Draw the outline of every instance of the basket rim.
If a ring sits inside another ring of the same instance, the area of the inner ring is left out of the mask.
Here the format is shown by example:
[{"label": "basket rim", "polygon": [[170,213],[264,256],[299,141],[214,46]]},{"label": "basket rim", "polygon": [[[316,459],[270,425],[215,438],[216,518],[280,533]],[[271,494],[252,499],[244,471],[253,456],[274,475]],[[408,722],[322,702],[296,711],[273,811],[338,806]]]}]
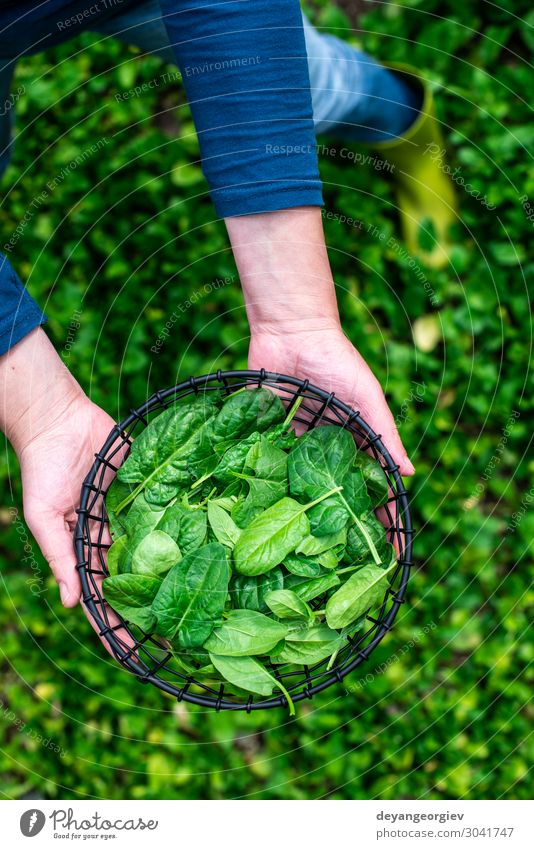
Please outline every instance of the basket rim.
[{"label": "basket rim", "polygon": [[[82,601],[98,629],[98,635],[105,639],[118,663],[143,683],[150,683],[181,701],[217,710],[239,710],[249,712],[256,710],[287,706],[287,700],[283,694],[258,701],[251,695],[247,702],[232,701],[223,697],[224,684],[221,684],[219,698],[189,692],[194,679],[185,679],[185,683],[178,688],[149,670],[145,670],[120,643],[115,633],[117,626],[111,627],[103,618],[97,607],[102,603],[107,604],[102,595],[98,605],[89,582],[90,563],[84,552],[89,497],[96,492],[104,492],[93,484],[97,474],[106,461],[106,455],[119,436],[124,435],[129,427],[139,420],[146,425],[146,416],[159,408],[172,398],[187,390],[196,394],[212,382],[219,382],[221,390],[231,387],[230,381],[240,379],[263,385],[287,384],[298,388],[300,394],[309,391],[325,403],[321,415],[332,406],[346,415],[346,425],[354,423],[364,432],[368,446],[372,445],[386,462],[384,468],[394,479],[396,490],[395,495],[399,513],[402,518],[403,550],[398,562],[402,567],[399,586],[391,596],[392,605],[386,617],[380,624],[372,641],[341,669],[335,669],[322,681],[312,683],[291,695],[293,702],[310,699],[316,694],[343,680],[359,665],[367,659],[389,631],[405,598],[412,562],[412,546],[413,532],[408,497],[398,468],[381,439],[359,413],[330,393],[302,378],[264,370],[235,370],[219,371],[187,379],[167,389],[154,392],[140,407],[131,410],[129,415],[113,427],[104,444],[95,455],[95,459],[82,485],[74,537],[74,549],[82,587]],[[142,645],[154,635],[147,635],[142,639],[133,638],[137,646]],[[129,626],[115,612],[127,634],[131,634]]]}]

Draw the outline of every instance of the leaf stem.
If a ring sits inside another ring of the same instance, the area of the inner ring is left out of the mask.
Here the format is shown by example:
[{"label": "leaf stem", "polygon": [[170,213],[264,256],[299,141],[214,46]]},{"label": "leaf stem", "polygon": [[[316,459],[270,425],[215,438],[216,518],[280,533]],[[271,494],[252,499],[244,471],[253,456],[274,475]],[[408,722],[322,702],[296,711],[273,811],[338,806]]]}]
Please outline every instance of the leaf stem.
[{"label": "leaf stem", "polygon": [[274,676],[271,676],[272,680],[276,682],[276,685],[281,691],[285,697],[288,703],[289,712],[290,716],[295,716],[295,709],[294,704],[291,697],[289,693],[285,687],[279,679]]},{"label": "leaf stem", "polygon": [[375,545],[369,533],[365,528],[360,520],[356,515],[343,495],[341,493],[340,498],[366,541],[376,565],[380,565],[382,561],[379,555]]},{"label": "leaf stem", "polygon": [[[313,501],[302,507],[306,511],[310,509],[320,503],[327,498],[335,494],[339,493],[343,490],[343,486],[337,486]],[[344,497],[340,496],[342,498]]]},{"label": "leaf stem", "polygon": [[357,563],[359,564],[351,565],[353,566],[346,567],[340,570],[336,570],[335,574],[339,575],[354,571],[360,568],[364,565],[366,564],[362,563]]},{"label": "leaf stem", "polygon": [[283,429],[286,430],[296,414],[304,399],[302,395],[297,398],[297,399],[292,406],[290,410],[283,423]]}]

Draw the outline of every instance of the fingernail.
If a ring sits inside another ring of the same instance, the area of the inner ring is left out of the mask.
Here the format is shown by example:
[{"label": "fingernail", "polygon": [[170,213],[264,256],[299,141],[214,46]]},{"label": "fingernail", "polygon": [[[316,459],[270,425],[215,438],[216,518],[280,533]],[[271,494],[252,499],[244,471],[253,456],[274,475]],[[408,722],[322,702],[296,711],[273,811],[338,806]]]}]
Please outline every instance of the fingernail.
[{"label": "fingernail", "polygon": [[60,595],[63,605],[67,604],[70,594],[66,583],[60,580],[59,585]]}]

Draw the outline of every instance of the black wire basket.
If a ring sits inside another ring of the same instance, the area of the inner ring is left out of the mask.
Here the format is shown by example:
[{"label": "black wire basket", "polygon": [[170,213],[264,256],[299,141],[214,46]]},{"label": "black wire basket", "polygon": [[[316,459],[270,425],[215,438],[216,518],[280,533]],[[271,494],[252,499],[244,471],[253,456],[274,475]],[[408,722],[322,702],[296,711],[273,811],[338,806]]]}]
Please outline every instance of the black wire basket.
[{"label": "black wire basket", "polygon": [[[365,618],[369,625],[348,641],[337,656],[335,666],[327,670],[326,660],[298,671],[284,672],[274,664],[269,669],[284,685],[294,702],[306,699],[341,681],[368,658],[391,628],[405,596],[411,566],[412,530],[407,494],[398,470],[380,437],[365,422],[360,415],[329,393],[312,385],[305,379],[262,371],[228,371],[191,378],[169,389],[154,393],[146,402],[113,428],[101,450],[95,456],[95,461],[82,486],[75,537],[77,565],[81,580],[83,602],[116,660],[143,683],[150,683],[177,699],[217,710],[254,710],[288,706],[284,695],[267,698],[236,695],[228,683],[203,683],[177,668],[172,655],[161,638],[123,620],[112,611],[102,593],[102,579],[107,577],[106,553],[108,548],[107,517],[104,500],[111,477],[128,454],[135,431],[147,425],[150,418],[189,394],[210,393],[229,394],[245,386],[271,386],[280,396],[289,412],[294,404],[300,403],[294,421],[306,430],[321,424],[334,424],[352,431],[361,450],[369,451],[380,463],[389,482],[390,496],[384,507],[388,541],[395,544],[398,554],[397,564],[378,612]],[[316,599],[319,608],[324,599]]]}]

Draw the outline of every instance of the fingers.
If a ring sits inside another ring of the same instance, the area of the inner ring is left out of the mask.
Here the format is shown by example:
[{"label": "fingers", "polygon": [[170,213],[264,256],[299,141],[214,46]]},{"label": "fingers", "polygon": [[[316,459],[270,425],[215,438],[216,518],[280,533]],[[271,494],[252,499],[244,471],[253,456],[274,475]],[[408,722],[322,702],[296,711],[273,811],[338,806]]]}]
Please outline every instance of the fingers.
[{"label": "fingers", "polygon": [[415,470],[403,445],[394,420],[381,389],[377,388],[367,396],[361,407],[361,412],[363,417],[376,433],[381,435],[382,441],[390,453],[395,464],[397,464],[402,475],[410,476],[414,474]]},{"label": "fingers", "polygon": [[81,593],[81,587],[79,577],[75,567],[76,561],[73,546],[73,535],[66,525],[63,516],[57,516],[53,514],[42,514],[37,519],[27,518],[28,524],[58,583],[62,604],[68,608],[74,607],[79,601]]}]

